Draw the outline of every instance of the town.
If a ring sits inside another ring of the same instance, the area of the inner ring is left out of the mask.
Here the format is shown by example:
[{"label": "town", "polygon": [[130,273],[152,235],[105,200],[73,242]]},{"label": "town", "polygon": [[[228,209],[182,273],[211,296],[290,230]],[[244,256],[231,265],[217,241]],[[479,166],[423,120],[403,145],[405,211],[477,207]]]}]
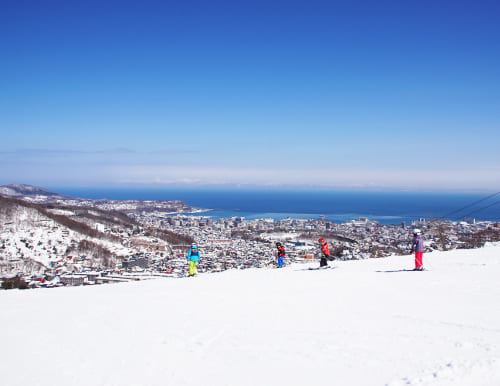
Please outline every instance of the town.
[{"label": "town", "polygon": [[181,201],[141,201],[63,199],[45,206],[45,213],[54,216],[66,216],[85,222],[94,238],[84,237],[44,216],[22,225],[17,221],[4,222],[4,232],[0,236],[0,273],[3,288],[30,288],[69,285],[87,285],[149,279],[161,277],[184,277],[187,272],[186,254],[192,243],[198,244],[201,256],[198,266],[198,274],[218,272],[230,269],[275,268],[277,259],[275,243],[280,242],[285,246],[285,265],[296,263],[314,263],[320,256],[318,240],[322,236],[330,245],[331,259],[352,260],[410,255],[411,249],[412,229],[419,228],[424,235],[426,251],[482,247],[485,242],[500,240],[500,224],[488,221],[447,221],[440,219],[416,219],[410,224],[383,225],[364,217],[342,223],[334,223],[323,218],[247,219],[243,217],[214,218],[202,209],[191,207]]},{"label": "town", "polygon": [[[270,219],[246,220],[240,217],[213,219],[208,216],[190,216],[186,215],[166,216],[154,212],[139,216],[140,222],[146,226],[162,227],[177,233],[188,235],[194,239],[203,253],[198,267],[200,272],[211,272],[234,268],[257,268],[274,266],[276,258],[275,242],[284,243],[286,250],[286,263],[305,262],[319,259],[318,237],[323,237],[329,242],[332,258],[344,260],[374,258],[396,255],[405,255],[410,253],[413,228],[417,227],[423,231],[426,239],[425,243],[427,251],[477,247],[488,241],[497,240],[500,235],[499,225],[491,222],[474,222],[430,221],[419,219],[411,224],[382,225],[365,217],[339,224],[322,219],[311,219],[289,218],[277,221]],[[181,271],[185,265],[186,246],[172,246],[173,258],[165,263],[168,269]]]}]

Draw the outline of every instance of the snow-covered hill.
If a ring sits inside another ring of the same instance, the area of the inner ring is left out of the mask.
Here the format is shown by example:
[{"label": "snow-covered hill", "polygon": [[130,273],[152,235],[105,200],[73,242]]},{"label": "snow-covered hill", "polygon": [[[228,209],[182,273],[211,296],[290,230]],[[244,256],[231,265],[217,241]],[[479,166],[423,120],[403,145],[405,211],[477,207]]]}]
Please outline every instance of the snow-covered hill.
[{"label": "snow-covered hill", "polygon": [[[96,260],[101,264],[102,256],[87,247],[84,251],[81,246],[82,241],[89,245],[108,251],[111,256],[118,255],[127,256],[132,252],[120,244],[119,240],[113,240],[100,234],[91,228],[91,224],[87,224],[73,220],[54,211],[50,212],[37,205],[0,197],[0,274],[6,275],[15,274],[36,274],[43,273],[46,268],[73,253],[78,254],[85,253],[88,262]],[[90,230],[95,237],[89,235]]]},{"label": "snow-covered hill", "polygon": [[105,286],[0,292],[0,343],[0,376],[3,384],[20,385],[258,385],[500,385],[500,244],[479,249],[432,253],[423,256],[428,272],[404,271],[413,265],[411,256],[334,263],[336,269],[308,270],[306,265],[293,265],[283,269],[235,270],[189,278],[163,279]]},{"label": "snow-covered hill", "polygon": [[12,184],[0,186],[0,196],[20,199],[25,200],[31,202],[43,202],[61,200],[68,199],[69,197],[35,186],[22,184]]}]

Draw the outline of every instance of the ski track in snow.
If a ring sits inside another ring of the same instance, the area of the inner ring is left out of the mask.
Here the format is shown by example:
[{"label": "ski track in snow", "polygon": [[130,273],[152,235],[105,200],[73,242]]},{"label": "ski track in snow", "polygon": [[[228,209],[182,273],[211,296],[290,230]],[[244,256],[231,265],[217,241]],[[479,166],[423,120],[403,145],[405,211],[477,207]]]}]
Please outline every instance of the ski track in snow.
[{"label": "ski track in snow", "polygon": [[14,385],[211,385],[420,385],[500,385],[500,289],[497,282],[500,272],[500,244],[476,250],[440,252],[424,255],[424,264],[431,269],[423,272],[401,271],[412,266],[413,256],[328,263],[337,268],[311,271],[306,268],[319,264],[295,265],[279,269],[262,269],[236,270],[176,280],[164,279],[99,286],[0,292],[0,343],[0,374],[3,384]]}]

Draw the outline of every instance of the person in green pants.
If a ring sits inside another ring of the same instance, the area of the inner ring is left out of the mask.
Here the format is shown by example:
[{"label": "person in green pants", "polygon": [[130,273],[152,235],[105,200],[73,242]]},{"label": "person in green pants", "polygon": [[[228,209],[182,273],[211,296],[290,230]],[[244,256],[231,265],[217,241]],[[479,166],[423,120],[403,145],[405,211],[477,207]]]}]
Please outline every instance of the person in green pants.
[{"label": "person in green pants", "polygon": [[187,259],[189,263],[189,275],[190,277],[195,275],[196,273],[196,266],[200,256],[199,250],[196,244],[194,242],[188,252]]}]

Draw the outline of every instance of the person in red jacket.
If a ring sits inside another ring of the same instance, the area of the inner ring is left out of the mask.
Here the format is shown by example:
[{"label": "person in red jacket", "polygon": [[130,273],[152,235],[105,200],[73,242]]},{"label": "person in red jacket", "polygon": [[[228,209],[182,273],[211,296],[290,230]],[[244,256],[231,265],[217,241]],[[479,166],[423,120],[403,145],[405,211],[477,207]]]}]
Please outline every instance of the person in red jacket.
[{"label": "person in red jacket", "polygon": [[277,242],[276,245],[278,252],[277,251],[278,259],[278,266],[279,268],[283,267],[284,263],[284,259],[286,255],[285,252],[284,246],[279,242]]},{"label": "person in red jacket", "polygon": [[324,267],[328,266],[327,259],[331,258],[330,257],[329,247],[327,242],[322,238],[321,237],[318,241],[321,247],[321,252],[320,267]]}]

